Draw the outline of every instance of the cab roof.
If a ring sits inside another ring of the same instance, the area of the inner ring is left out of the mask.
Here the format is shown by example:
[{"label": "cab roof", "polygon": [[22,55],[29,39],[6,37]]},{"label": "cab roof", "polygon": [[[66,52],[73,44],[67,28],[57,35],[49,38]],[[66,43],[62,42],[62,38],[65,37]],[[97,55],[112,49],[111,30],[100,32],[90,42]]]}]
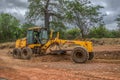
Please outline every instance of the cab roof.
[{"label": "cab roof", "polygon": [[30,27],[32,28],[28,28],[28,30],[33,30],[37,31],[42,29],[46,29],[47,31],[47,28],[43,27]]},{"label": "cab roof", "polygon": [[28,28],[28,30],[39,30],[43,27],[30,27],[32,28]]}]

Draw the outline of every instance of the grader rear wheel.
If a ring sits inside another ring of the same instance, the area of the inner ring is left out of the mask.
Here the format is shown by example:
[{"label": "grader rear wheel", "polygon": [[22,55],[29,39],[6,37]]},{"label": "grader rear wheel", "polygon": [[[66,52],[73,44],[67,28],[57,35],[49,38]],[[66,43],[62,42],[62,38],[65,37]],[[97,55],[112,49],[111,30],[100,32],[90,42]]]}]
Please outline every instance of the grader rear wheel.
[{"label": "grader rear wheel", "polygon": [[22,51],[21,55],[22,59],[28,60],[26,59],[31,59],[32,55],[32,50],[30,48],[26,47],[27,48],[23,48]]},{"label": "grader rear wheel", "polygon": [[13,51],[13,57],[17,59],[21,58],[21,49],[19,48],[14,48]]},{"label": "grader rear wheel", "polygon": [[88,60],[89,56],[89,55],[86,49],[82,47],[77,47],[73,49],[72,56],[72,60],[77,63],[84,63]]}]

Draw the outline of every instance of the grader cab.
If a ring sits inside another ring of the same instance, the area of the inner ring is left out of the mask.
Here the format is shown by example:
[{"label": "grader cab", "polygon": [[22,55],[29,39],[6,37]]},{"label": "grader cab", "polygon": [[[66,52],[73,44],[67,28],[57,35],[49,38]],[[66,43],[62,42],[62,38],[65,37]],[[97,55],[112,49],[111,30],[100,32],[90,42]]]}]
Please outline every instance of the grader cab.
[{"label": "grader cab", "polygon": [[92,60],[94,56],[92,44],[92,42],[86,41],[70,40],[65,40],[59,39],[59,31],[57,34],[55,38],[53,38],[53,31],[49,32],[46,28],[36,27],[32,27],[34,28],[30,28],[27,30],[27,34],[26,38],[20,39],[19,38],[16,42],[16,44],[15,49],[14,47],[12,54],[13,52],[13,56],[14,58],[25,59],[29,59],[34,55],[38,55],[53,54],[51,55],[56,54],[60,54],[58,55],[64,54],[64,55],[68,53],[68,51],[71,55],[73,61],[77,63],[83,63],[87,61],[88,60]]}]

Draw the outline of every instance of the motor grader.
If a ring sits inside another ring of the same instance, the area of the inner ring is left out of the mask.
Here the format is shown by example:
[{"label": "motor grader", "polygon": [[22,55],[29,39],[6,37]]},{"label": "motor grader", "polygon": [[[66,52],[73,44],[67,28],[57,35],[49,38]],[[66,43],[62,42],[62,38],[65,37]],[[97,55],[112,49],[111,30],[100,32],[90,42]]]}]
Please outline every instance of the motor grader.
[{"label": "motor grader", "polygon": [[88,41],[69,40],[67,40],[59,39],[59,32],[57,33],[55,37],[53,37],[54,33],[54,31],[49,31],[45,28],[41,27],[32,27],[34,28],[30,28],[27,30],[27,34],[26,38],[16,40],[15,48],[13,49],[12,54],[14,58],[23,59],[29,59],[34,55],[45,55],[49,54],[54,55],[52,54],[57,55],[64,55],[68,53],[71,54],[71,58],[74,62],[79,63],[84,63],[88,60],[92,60],[94,56],[92,44],[92,42]]}]

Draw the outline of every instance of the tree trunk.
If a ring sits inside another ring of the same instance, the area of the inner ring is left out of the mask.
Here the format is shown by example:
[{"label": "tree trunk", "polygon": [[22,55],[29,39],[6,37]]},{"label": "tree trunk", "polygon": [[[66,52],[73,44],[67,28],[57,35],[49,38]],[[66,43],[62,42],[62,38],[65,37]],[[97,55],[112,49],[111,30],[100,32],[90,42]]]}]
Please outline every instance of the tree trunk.
[{"label": "tree trunk", "polygon": [[49,31],[50,29],[49,25],[50,21],[49,22],[50,15],[48,9],[50,0],[48,0],[46,1],[45,10],[45,26]]},{"label": "tree trunk", "polygon": [[84,34],[83,30],[81,30],[81,34],[82,38],[84,38]]},{"label": "tree trunk", "polygon": [[81,36],[82,38],[86,38],[86,33],[85,35],[84,30],[80,29],[81,31]]},{"label": "tree trunk", "polygon": [[49,30],[50,29],[49,24],[50,23],[49,20],[50,16],[49,13],[45,13],[45,27]]}]

